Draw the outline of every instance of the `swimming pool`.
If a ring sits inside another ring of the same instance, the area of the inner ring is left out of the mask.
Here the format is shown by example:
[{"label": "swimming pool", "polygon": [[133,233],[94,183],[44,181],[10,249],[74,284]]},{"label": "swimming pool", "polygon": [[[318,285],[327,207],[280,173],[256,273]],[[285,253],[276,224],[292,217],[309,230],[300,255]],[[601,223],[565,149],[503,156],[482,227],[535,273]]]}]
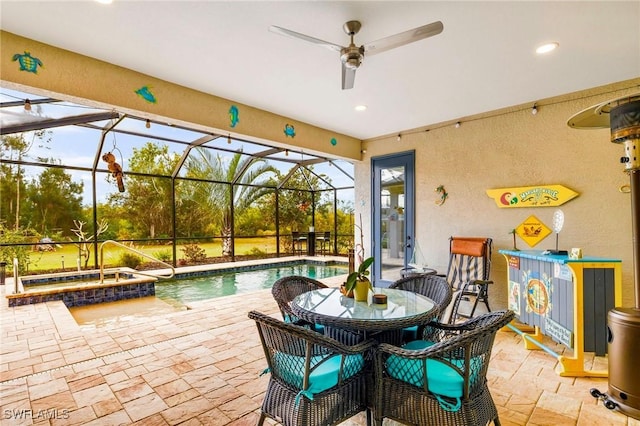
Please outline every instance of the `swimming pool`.
[{"label": "swimming pool", "polygon": [[318,280],[348,273],[348,265],[340,264],[317,264],[303,263],[297,264],[274,266],[263,269],[257,269],[248,271],[220,272],[215,274],[196,277],[186,277],[168,280],[161,280],[156,282],[155,287],[156,297],[167,300],[185,303],[250,292],[270,288],[276,280],[284,276],[299,275],[310,277]]}]

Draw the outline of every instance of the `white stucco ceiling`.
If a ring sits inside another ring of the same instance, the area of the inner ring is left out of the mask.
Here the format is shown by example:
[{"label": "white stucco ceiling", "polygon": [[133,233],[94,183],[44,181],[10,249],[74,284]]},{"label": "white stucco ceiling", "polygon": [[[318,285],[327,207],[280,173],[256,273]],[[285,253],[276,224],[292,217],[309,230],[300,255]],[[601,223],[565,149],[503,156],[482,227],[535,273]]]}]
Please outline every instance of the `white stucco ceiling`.
[{"label": "white stucco ceiling", "polygon": [[[569,1],[565,2],[542,1],[400,2],[350,2],[130,1],[116,0],[108,6],[94,1],[5,1],[0,2],[0,23],[3,30],[116,64],[172,82],[363,139],[388,134],[520,104],[640,76],[640,1],[618,2]],[[366,58],[357,72],[354,89],[341,91],[339,54],[322,47],[268,32],[269,25],[276,25],[341,45],[349,44],[341,25],[348,20],[360,20],[363,27],[354,40],[359,45],[438,20],[444,23],[444,31],[439,35]],[[552,53],[541,57],[533,52],[538,44],[556,40],[561,46]],[[368,105],[366,112],[355,112],[355,105]]]}]

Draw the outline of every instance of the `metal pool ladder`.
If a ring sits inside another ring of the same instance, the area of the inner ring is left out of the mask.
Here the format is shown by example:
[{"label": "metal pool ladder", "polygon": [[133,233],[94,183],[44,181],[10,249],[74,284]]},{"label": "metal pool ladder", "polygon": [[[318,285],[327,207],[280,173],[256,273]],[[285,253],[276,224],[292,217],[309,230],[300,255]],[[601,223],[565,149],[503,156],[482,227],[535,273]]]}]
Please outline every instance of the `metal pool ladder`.
[{"label": "metal pool ladder", "polygon": [[[173,266],[154,257],[146,254],[138,250],[113,240],[105,240],[100,246],[100,283],[104,283],[104,249],[105,245],[109,244],[117,246],[123,248],[143,257],[162,264],[168,267],[171,271],[170,275],[158,274],[154,274],[146,272],[139,271],[135,271],[136,274],[141,275],[157,278],[164,279],[168,279],[172,278],[175,274],[175,270]],[[116,271],[116,281],[118,281],[119,275],[118,271]]]}]

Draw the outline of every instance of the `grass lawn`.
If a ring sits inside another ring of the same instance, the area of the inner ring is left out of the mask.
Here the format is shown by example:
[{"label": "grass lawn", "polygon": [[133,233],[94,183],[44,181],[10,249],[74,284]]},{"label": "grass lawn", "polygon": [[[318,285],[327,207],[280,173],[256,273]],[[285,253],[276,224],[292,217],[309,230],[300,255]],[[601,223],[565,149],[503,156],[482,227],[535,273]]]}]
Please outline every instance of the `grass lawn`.
[{"label": "grass lawn", "polygon": [[[30,272],[62,269],[77,268],[78,250],[76,246],[66,244],[58,247],[53,251],[46,252],[30,251],[28,268],[26,270],[24,265],[20,265],[20,270]],[[258,251],[267,254],[276,252],[275,238],[244,238],[236,240],[235,251],[236,255],[242,255],[254,253]],[[136,244],[133,248],[156,258],[162,253],[171,258],[172,254],[172,245],[148,245]],[[124,253],[129,251],[114,245],[105,245],[104,250],[104,260],[106,265],[121,266],[120,256]],[[197,245],[204,250],[207,257],[222,257],[221,241],[210,243],[202,243]],[[179,245],[176,253],[178,259],[184,259],[184,253]],[[92,249],[88,265],[89,269],[93,268],[94,253]]]}]

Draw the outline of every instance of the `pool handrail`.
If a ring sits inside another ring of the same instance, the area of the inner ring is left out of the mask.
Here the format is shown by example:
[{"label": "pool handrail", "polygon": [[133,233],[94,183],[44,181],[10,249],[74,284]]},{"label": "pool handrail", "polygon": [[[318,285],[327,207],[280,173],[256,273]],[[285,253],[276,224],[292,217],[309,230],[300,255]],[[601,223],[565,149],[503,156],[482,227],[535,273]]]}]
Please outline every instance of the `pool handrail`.
[{"label": "pool handrail", "polygon": [[175,269],[172,265],[160,260],[141,251],[126,245],[113,240],[105,240],[100,246],[100,283],[104,283],[104,245],[111,244],[123,248],[143,257],[159,263],[168,267],[171,271],[170,275],[158,274],[146,273],[148,272],[135,271],[136,274],[146,276],[162,279],[168,279],[172,278],[175,274]]},{"label": "pool handrail", "polygon": [[21,280],[19,276],[19,263],[18,258],[14,257],[13,261],[14,291],[14,294],[17,294],[23,292],[23,289],[21,284]]}]

